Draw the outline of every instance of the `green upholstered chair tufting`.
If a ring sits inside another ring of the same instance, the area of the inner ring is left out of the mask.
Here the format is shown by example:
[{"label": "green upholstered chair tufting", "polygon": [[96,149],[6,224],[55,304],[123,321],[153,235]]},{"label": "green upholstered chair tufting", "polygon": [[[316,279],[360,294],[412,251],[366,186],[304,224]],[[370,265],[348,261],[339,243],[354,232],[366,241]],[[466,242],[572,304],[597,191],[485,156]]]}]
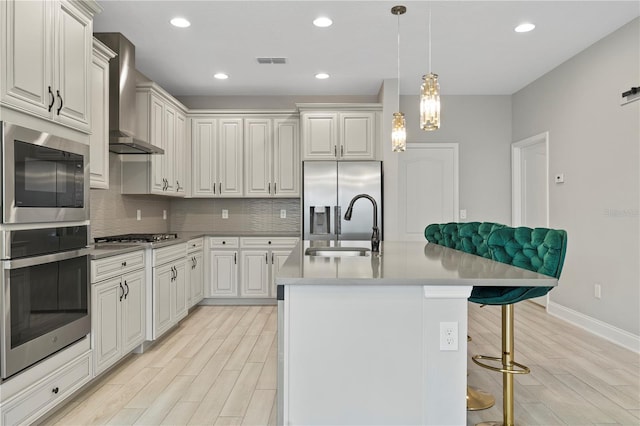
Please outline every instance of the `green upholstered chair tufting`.
[{"label": "green upholstered chair tufting", "polygon": [[[443,224],[430,224],[425,229],[425,238],[430,242],[469,253],[487,258],[492,258],[487,243],[487,239],[490,233],[494,230],[506,227],[506,225],[489,222],[473,222],[459,223],[454,222]],[[472,411],[486,409],[492,407],[495,403],[495,397],[491,394],[487,392],[468,385],[466,398],[467,400],[467,410]],[[467,340],[472,340],[469,336]]]},{"label": "green upholstered chair tufting", "polygon": [[[501,262],[557,278],[560,277],[566,252],[567,238],[566,231],[553,229],[520,227],[516,228],[506,227],[494,230],[488,235],[487,243],[492,259]],[[469,301],[485,305],[500,305],[502,309],[502,357],[476,355],[471,358],[479,366],[503,373],[503,425],[514,425],[513,374],[529,374],[529,368],[514,361],[514,304],[524,300],[546,295],[553,287],[474,287]],[[484,424],[500,424],[500,422],[489,422]],[[496,363],[491,366],[487,361]]]}]

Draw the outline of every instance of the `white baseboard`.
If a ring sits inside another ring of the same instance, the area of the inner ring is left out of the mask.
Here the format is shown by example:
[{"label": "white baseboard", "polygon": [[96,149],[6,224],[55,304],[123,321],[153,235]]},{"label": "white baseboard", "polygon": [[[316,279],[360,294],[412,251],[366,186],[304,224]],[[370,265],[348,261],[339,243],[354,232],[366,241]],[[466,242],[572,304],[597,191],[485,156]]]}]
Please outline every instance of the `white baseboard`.
[{"label": "white baseboard", "polygon": [[597,319],[588,316],[559,304],[549,301],[547,308],[547,312],[552,315],[584,329],[616,344],[637,353],[640,353],[640,336],[628,332]]}]

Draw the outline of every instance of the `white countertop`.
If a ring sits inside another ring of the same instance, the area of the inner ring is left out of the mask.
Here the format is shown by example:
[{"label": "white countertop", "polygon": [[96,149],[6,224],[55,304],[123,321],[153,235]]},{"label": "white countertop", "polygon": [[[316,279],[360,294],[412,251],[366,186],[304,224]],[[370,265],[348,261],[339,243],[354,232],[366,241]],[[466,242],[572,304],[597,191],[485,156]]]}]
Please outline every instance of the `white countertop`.
[{"label": "white countertop", "polygon": [[382,242],[379,254],[368,252],[367,256],[337,257],[310,256],[303,254],[307,248],[320,246],[357,247],[370,248],[370,241],[311,241],[303,240],[298,243],[276,277],[276,284],[281,285],[400,285],[491,286],[522,286],[531,287],[538,286],[549,287],[557,285],[557,279],[471,254],[426,242]]}]

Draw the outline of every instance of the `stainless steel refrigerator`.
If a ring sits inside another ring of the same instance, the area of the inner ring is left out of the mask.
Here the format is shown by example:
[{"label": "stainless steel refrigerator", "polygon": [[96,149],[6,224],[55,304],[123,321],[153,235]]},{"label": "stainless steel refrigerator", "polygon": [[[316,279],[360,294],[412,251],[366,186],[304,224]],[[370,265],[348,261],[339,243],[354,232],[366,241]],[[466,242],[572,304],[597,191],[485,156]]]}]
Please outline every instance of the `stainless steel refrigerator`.
[{"label": "stainless steel refrigerator", "polygon": [[367,194],[375,200],[377,205],[377,218],[380,238],[382,241],[382,163],[378,161],[304,161],[303,166],[303,231],[304,239],[313,240],[369,240],[372,234],[373,222],[373,203],[365,198],[358,199],[353,206],[352,218],[349,222],[343,218],[352,199],[359,194]]}]

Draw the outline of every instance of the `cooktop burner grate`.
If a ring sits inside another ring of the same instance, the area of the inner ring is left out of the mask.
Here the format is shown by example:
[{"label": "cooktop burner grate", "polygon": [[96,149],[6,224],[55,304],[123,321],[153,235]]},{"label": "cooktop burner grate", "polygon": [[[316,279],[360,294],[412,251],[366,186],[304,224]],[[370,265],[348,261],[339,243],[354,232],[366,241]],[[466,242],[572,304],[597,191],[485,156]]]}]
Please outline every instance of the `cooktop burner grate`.
[{"label": "cooktop burner grate", "polygon": [[130,234],[126,234],[111,236],[99,237],[94,239],[94,243],[117,242],[156,242],[174,239],[178,238],[176,233],[149,233],[145,234],[141,233],[132,233]]}]

